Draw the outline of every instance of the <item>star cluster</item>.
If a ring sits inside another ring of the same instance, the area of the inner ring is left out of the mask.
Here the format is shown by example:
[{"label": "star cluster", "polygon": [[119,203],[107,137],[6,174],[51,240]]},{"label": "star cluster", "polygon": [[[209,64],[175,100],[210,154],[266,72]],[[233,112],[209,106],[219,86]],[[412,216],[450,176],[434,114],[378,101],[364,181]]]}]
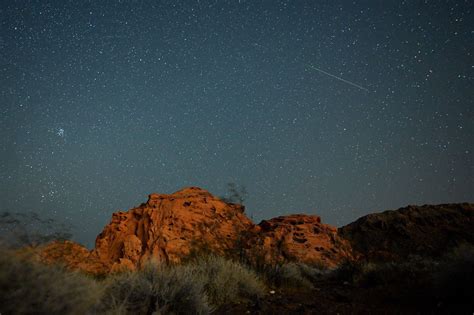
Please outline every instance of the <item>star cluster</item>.
[{"label": "star cluster", "polygon": [[74,224],[76,239],[89,245],[114,211],[138,205],[151,192],[171,193],[185,186],[200,186],[222,196],[229,181],[247,187],[247,211],[256,221],[287,213],[320,214],[325,222],[341,226],[366,213],[413,204],[473,201],[473,33],[472,1],[225,1],[195,1],[13,1],[0,3],[0,156],[0,211],[36,211]]}]

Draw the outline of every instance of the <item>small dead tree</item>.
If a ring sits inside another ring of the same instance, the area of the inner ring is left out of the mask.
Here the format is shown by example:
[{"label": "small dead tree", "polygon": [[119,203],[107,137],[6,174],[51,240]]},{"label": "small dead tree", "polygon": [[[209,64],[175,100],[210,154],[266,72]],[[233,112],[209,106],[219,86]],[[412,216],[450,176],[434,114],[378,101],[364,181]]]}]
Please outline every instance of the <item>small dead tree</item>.
[{"label": "small dead tree", "polygon": [[16,213],[5,211],[0,214],[0,241],[4,246],[16,248],[27,246],[36,246],[47,243],[54,240],[67,240],[73,236],[70,232],[71,227],[50,218],[43,218],[35,212]]},{"label": "small dead tree", "polygon": [[240,186],[232,182],[227,184],[227,189],[228,193],[227,196],[220,198],[224,201],[228,203],[234,203],[243,205],[244,202],[247,195],[247,191],[245,187],[246,186],[240,185]]}]

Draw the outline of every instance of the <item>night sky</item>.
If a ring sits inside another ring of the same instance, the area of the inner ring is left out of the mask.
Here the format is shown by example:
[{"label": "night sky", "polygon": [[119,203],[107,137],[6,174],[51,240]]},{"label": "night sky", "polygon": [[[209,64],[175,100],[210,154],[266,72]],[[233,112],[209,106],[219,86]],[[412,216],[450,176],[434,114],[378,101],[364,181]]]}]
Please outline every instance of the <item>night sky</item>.
[{"label": "night sky", "polygon": [[171,193],[186,186],[200,186],[217,195],[225,195],[227,183],[233,182],[247,187],[246,212],[256,221],[290,213],[319,214],[326,223],[340,226],[368,213],[415,204],[474,201],[474,101],[474,25],[472,1],[161,1],[2,1],[0,5],[0,211],[34,211],[73,225],[74,239],[89,246],[115,211],[128,209],[145,201],[149,192]]}]

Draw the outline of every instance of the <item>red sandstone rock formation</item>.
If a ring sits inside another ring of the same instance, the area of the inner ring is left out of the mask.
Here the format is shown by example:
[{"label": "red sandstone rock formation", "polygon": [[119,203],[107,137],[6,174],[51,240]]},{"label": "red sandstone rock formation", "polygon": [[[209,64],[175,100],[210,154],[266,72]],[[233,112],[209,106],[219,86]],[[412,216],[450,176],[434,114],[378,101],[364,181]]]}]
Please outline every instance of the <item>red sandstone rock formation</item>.
[{"label": "red sandstone rock formation", "polygon": [[288,261],[299,261],[312,264],[319,263],[329,266],[337,265],[341,260],[350,256],[350,247],[336,235],[336,228],[322,224],[318,216],[292,215],[264,221],[257,226],[245,215],[243,206],[236,204],[226,203],[205,190],[195,187],[190,187],[171,194],[151,194],[147,202],[126,212],[117,212],[112,215],[112,219],[96,239],[96,247],[90,252],[80,245],[69,242],[56,242],[44,247],[41,257],[44,262],[59,261],[71,267],[97,274],[123,269],[135,269],[150,259],[170,263],[177,263],[195,254],[209,253],[244,258],[252,262],[270,264]]},{"label": "red sandstone rock formation", "polygon": [[151,194],[147,202],[126,212],[113,213],[112,220],[104,229],[96,239],[96,246],[92,253],[113,271],[124,267],[133,269],[152,258],[159,261],[177,263],[191,254],[205,251],[223,255],[234,249],[241,233],[252,228],[253,224],[243,212],[244,208],[240,205],[226,203],[215,197],[205,190],[195,187],[189,187],[169,195],[163,194]]},{"label": "red sandstone rock formation", "polygon": [[474,204],[457,204],[419,207],[411,206],[397,210],[368,215],[338,230],[334,227],[322,224],[319,217],[307,215],[289,215],[262,221],[259,225],[255,225],[246,216],[241,205],[226,203],[200,188],[190,187],[169,195],[161,194],[151,194],[147,202],[126,212],[114,213],[111,221],[97,238],[95,249],[91,251],[73,242],[54,242],[42,248],[39,255],[41,260],[48,263],[59,262],[73,268],[96,274],[105,273],[123,268],[135,269],[150,259],[166,262],[178,263],[193,254],[211,253],[243,258],[255,264],[272,264],[296,261],[333,267],[346,259],[353,259],[353,253],[365,259],[401,259],[413,254],[425,256],[440,256],[461,243],[474,244]]},{"label": "red sandstone rock formation", "polygon": [[47,264],[58,263],[72,269],[78,269],[84,272],[92,274],[102,274],[107,272],[108,270],[107,266],[98,260],[96,256],[91,253],[88,249],[81,245],[70,241],[56,241],[36,249],[39,260]]},{"label": "red sandstone rock formation", "polygon": [[351,249],[349,243],[337,235],[337,228],[321,223],[320,217],[309,215],[296,214],[294,215],[282,216],[268,220],[263,220],[249,236],[245,243],[245,252],[248,259],[255,263],[274,264],[295,261],[309,264],[313,264],[329,267],[334,267],[341,263],[344,259],[351,259]]},{"label": "red sandstone rock formation", "polygon": [[439,256],[462,243],[474,244],[474,204],[457,204],[433,206],[409,207],[366,216],[338,230],[334,227],[321,223],[320,217],[307,215],[289,215],[262,221],[259,225],[254,225],[244,213],[241,205],[226,203],[200,188],[190,187],[171,194],[151,194],[147,202],[126,212],[114,213],[111,221],[97,238],[95,250],[90,251],[74,242],[54,242],[42,248],[39,255],[41,260],[48,263],[59,262],[73,268],[96,274],[105,273],[123,268],[134,269],[151,259],[169,263],[178,263],[190,256],[211,253],[242,258],[256,264],[273,264],[295,261],[332,267],[347,259],[353,259],[353,254],[370,259],[402,259],[412,254],[427,256]]}]

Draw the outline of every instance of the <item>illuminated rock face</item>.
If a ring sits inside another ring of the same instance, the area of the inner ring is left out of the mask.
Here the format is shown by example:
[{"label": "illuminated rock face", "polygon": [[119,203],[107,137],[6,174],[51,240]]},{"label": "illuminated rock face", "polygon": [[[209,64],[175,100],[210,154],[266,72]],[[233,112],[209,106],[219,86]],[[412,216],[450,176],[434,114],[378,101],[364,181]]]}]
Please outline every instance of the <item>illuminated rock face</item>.
[{"label": "illuminated rock face", "polygon": [[189,187],[169,195],[161,194],[151,194],[147,202],[126,212],[118,212],[113,214],[111,221],[98,236],[96,240],[96,246],[92,253],[97,256],[99,260],[114,270],[124,267],[129,268],[139,267],[150,259],[168,263],[178,263],[190,255],[208,252],[220,255],[225,255],[233,251],[242,232],[252,228],[253,224],[243,212],[243,206],[235,204],[228,204],[213,196],[205,190],[195,187]]},{"label": "illuminated rock face", "polygon": [[60,264],[72,269],[77,269],[87,273],[98,275],[99,274],[107,273],[109,270],[108,266],[98,260],[96,255],[83,246],[74,242],[68,241],[55,241],[38,249],[38,257],[41,262],[48,264]]},{"label": "illuminated rock face", "polygon": [[352,259],[351,249],[349,243],[337,235],[337,228],[321,223],[320,217],[316,216],[296,214],[294,215],[283,216],[263,221],[256,227],[255,232],[250,234],[246,244],[246,257],[255,263],[272,264],[276,264],[293,261],[328,267],[335,267],[346,259]]},{"label": "illuminated rock face", "polygon": [[169,195],[151,194],[147,202],[126,212],[114,213],[111,221],[97,238],[96,247],[92,254],[97,256],[98,260],[109,266],[112,271],[124,267],[133,269],[142,265],[150,259],[168,263],[178,263],[194,254],[210,253],[244,259],[253,263],[275,264],[290,261],[298,261],[311,264],[320,264],[330,267],[336,266],[344,259],[352,257],[349,243],[338,236],[336,228],[322,223],[318,216],[294,215],[275,218],[256,225],[245,215],[241,205],[226,203],[200,188],[190,187]]},{"label": "illuminated rock face", "polygon": [[244,214],[244,207],[237,204],[226,203],[205,190],[195,187],[190,187],[171,194],[151,194],[147,202],[125,212],[114,213],[110,222],[97,237],[95,249],[90,251],[77,244],[56,242],[46,246],[42,253],[43,261],[47,262],[60,261],[72,268],[98,274],[125,269],[134,269],[139,268],[150,259],[166,263],[178,263],[194,255],[213,254],[243,259],[253,263],[275,264],[290,261],[299,261],[312,264],[323,264],[330,267],[338,264],[341,260],[350,256],[350,249],[345,241],[337,237],[337,228],[322,224],[319,217],[304,215],[293,215],[271,219],[256,225]]}]

